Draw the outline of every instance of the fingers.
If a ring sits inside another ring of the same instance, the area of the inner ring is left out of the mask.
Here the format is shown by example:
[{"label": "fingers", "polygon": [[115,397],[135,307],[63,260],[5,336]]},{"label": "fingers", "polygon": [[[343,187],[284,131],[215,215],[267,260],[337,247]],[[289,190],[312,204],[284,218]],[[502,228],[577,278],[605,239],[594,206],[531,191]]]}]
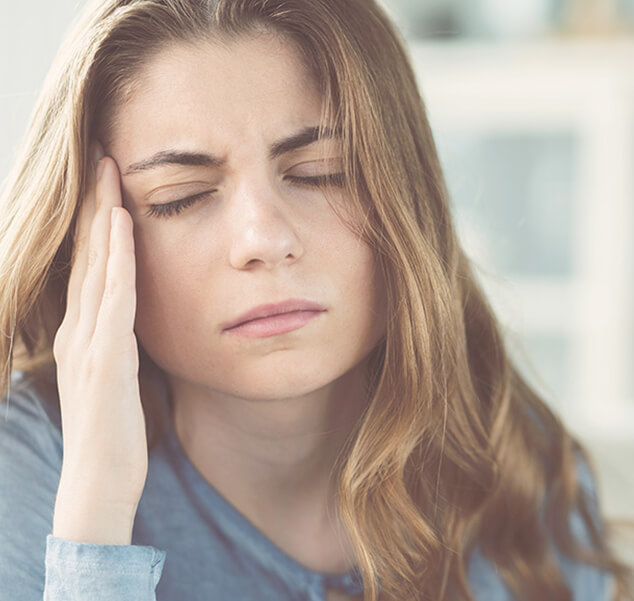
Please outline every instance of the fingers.
[{"label": "fingers", "polygon": [[109,243],[111,224],[111,208],[121,206],[121,196],[118,170],[115,162],[110,157],[105,157],[100,161],[102,169],[101,175],[97,182],[95,197],[95,213],[90,228],[89,242],[85,254],[86,268],[80,296],[80,310],[78,324],[79,331],[84,339],[89,339],[93,334],[98,313],[105,287],[106,269],[109,251]]},{"label": "fingers", "polygon": [[[100,319],[104,340],[119,330],[132,334],[136,304],[134,243],[132,218],[122,207],[119,170],[115,162],[111,157],[103,157],[98,163],[90,186],[79,212],[76,227],[73,260],[68,289],[66,314],[59,333],[62,344],[69,336],[90,344]],[[98,317],[103,308],[105,317]],[[103,152],[99,146],[97,153]]]},{"label": "fingers", "polygon": [[134,248],[133,225],[132,219],[127,211],[120,207],[113,207],[111,211],[111,225],[109,241],[109,254],[107,262],[104,288],[97,318],[95,335],[102,333],[118,345],[123,341],[134,342],[133,332],[136,308],[136,270]]},{"label": "fingers", "polygon": [[[65,319],[76,323],[79,313],[79,299],[82,285],[87,267],[88,258],[86,252],[88,245],[90,228],[95,212],[95,200],[96,178],[95,170],[91,170],[90,180],[86,196],[81,204],[75,226],[73,246],[72,267],[68,287]],[[91,156],[97,161],[103,157],[103,147],[96,141],[92,148]]]}]

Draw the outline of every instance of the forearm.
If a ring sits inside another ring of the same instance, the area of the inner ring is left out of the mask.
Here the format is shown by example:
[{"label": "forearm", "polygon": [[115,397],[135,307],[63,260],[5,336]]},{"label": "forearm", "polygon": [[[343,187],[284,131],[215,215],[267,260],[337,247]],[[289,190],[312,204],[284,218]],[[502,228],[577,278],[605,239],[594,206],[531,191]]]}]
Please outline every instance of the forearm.
[{"label": "forearm", "polygon": [[131,545],[134,518],[136,513],[136,506],[110,502],[75,489],[73,490],[61,485],[58,491],[55,507],[52,533],[54,537],[78,543],[88,543],[108,545]]}]

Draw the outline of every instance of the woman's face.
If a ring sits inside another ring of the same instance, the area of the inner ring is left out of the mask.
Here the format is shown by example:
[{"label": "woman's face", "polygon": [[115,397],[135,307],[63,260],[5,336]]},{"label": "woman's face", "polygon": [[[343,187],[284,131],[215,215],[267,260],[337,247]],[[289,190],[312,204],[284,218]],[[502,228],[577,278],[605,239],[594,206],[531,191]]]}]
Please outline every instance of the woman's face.
[{"label": "woman's face", "polygon": [[[238,38],[226,44],[171,45],[147,64],[132,99],[119,108],[109,151],[121,168],[124,205],[134,218],[137,261],[137,336],[147,353],[169,374],[202,388],[245,398],[282,398],[310,392],[325,386],[359,364],[385,333],[384,288],[370,248],[337,216],[325,198],[345,209],[348,200],[338,186],[318,187],[303,179],[341,172],[341,151],[336,137],[311,144],[309,133],[318,125],[321,112],[320,96],[292,46],[271,34]],[[226,326],[255,306],[300,298],[320,305],[324,311],[297,313],[272,323],[227,330]],[[188,197],[190,201],[172,211],[167,204]]]}]

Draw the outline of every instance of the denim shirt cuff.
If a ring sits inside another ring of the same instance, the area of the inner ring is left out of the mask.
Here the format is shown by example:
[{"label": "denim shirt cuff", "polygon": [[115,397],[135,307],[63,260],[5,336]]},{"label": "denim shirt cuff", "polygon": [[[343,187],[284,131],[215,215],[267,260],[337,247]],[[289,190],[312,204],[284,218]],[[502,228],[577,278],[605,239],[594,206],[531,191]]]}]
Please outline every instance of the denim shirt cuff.
[{"label": "denim shirt cuff", "polygon": [[46,572],[44,601],[84,601],[88,599],[95,601],[156,601],[155,590],[160,579],[167,553],[150,546],[130,545],[106,545],[86,543],[78,543],[58,538],[50,534],[46,538]]}]

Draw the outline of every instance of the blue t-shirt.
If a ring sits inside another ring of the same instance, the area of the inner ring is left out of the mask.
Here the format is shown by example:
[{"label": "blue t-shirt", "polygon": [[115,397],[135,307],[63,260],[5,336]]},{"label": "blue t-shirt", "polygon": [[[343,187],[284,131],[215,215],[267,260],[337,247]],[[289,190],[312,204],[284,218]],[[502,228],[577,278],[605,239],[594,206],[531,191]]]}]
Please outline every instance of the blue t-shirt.
[{"label": "blue t-shirt", "polygon": [[[8,403],[0,404],[0,601],[229,601],[326,601],[326,589],[335,588],[354,596],[364,592],[360,575],[356,570],[343,574],[317,573],[305,567],[272,542],[203,478],[186,456],[172,427],[158,445],[150,450],[147,480],[135,520],[131,545],[104,545],[76,543],[51,536],[53,513],[62,462],[62,444],[59,405],[54,380],[36,390],[29,378],[15,373]],[[564,574],[573,592],[573,601],[608,601],[612,578],[595,568],[574,562],[558,554]],[[468,581],[477,601],[510,601],[514,600],[491,563],[476,550],[468,567]],[[574,512],[570,519],[575,536],[589,545],[589,540],[580,516]],[[594,490],[589,472],[580,469],[582,484]]]}]

